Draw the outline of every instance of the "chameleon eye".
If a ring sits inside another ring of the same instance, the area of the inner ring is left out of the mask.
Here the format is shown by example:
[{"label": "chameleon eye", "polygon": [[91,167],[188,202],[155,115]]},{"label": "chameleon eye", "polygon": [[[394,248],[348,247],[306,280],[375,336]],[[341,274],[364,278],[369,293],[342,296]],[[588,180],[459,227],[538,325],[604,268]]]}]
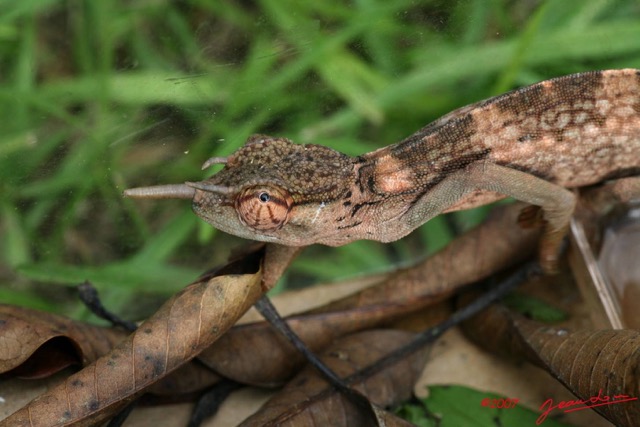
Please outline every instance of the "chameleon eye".
[{"label": "chameleon eye", "polygon": [[249,188],[241,192],[236,201],[235,208],[242,223],[254,229],[262,231],[274,231],[280,229],[287,221],[293,200],[287,191],[274,187],[261,187]]}]

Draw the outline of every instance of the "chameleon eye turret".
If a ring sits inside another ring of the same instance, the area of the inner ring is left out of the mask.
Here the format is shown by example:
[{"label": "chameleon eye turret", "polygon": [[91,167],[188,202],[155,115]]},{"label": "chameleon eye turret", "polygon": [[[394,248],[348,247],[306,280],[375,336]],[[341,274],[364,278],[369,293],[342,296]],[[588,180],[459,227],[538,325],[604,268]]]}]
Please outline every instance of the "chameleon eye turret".
[{"label": "chameleon eye turret", "polygon": [[260,231],[274,231],[280,229],[287,221],[293,204],[293,200],[289,193],[284,190],[271,186],[257,186],[245,190],[237,197],[235,205],[236,210],[241,221],[247,226]]}]

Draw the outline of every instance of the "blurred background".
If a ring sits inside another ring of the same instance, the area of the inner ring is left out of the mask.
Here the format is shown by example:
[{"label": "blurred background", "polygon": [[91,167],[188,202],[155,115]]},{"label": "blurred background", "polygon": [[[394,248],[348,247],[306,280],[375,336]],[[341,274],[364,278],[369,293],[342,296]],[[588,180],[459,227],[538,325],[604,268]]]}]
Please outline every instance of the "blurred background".
[{"label": "blurred background", "polygon": [[[0,2],[0,302],[49,310],[83,319],[92,319],[76,299],[73,286],[88,279],[99,289],[107,307],[134,321],[206,270],[224,261],[243,241],[215,230],[194,216],[187,201],[134,201],[121,198],[124,188],[200,180],[217,170],[200,171],[200,166],[208,157],[229,155],[254,132],[287,137],[297,142],[323,144],[353,156],[396,142],[455,108],[555,76],[596,69],[640,67],[640,4],[637,0],[545,1],[521,0],[368,0],[307,2],[292,0],[231,1],[197,0],[172,1],[150,0],[24,0]],[[486,208],[435,219],[402,241],[387,245],[362,241],[339,248],[310,247],[292,267],[279,289],[385,270],[413,261],[444,246],[451,237],[481,220]]]}]

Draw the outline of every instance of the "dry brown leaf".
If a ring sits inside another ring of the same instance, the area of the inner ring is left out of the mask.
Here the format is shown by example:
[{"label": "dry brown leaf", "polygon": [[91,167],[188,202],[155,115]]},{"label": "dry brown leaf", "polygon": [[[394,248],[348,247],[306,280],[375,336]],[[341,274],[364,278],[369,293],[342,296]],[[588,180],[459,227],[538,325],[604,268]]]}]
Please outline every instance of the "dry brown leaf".
[{"label": "dry brown leaf", "polygon": [[198,282],[187,287],[168,301],[134,333],[107,354],[88,367],[66,379],[63,383],[43,394],[15,413],[0,422],[1,427],[38,426],[89,426],[106,419],[125,406],[152,384],[184,364],[217,339],[262,295],[261,272],[251,274],[234,274],[212,278],[205,282]]},{"label": "dry brown leaf", "polygon": [[[559,401],[576,399],[564,386],[538,367],[515,358],[506,358],[493,352],[488,352],[468,340],[458,329],[448,331],[433,347],[429,361],[414,391],[417,396],[422,398],[428,396],[430,385],[460,385],[520,400],[518,406],[523,406],[539,413],[541,404],[549,398]],[[579,292],[568,271],[562,271],[559,275],[551,277],[547,276],[530,281],[520,288],[520,292],[546,302],[569,314],[568,318],[559,324],[563,327],[573,329],[592,328],[588,309],[580,297]],[[612,424],[593,411],[580,411],[561,415],[562,421],[574,426],[612,427]]]},{"label": "dry brown leaf", "polygon": [[[572,332],[567,329],[545,325],[528,319],[501,306],[495,305],[466,323],[464,327],[468,335],[478,344],[485,348],[525,359],[548,371],[575,395],[616,425],[623,426],[635,426],[640,418],[640,381],[638,374],[640,366],[640,332],[635,330],[583,330]],[[563,404],[554,411],[559,412],[565,404],[568,410],[586,406],[575,402]],[[542,413],[549,409],[552,414],[554,406],[561,403],[551,401],[541,407]],[[623,395],[635,400],[624,401]],[[619,403],[611,404],[615,399]]]},{"label": "dry brown leaf", "polygon": [[[523,230],[516,226],[516,219],[524,204],[513,204],[496,210],[486,222],[461,236],[445,248],[415,267],[400,270],[379,284],[327,305],[287,318],[291,327],[312,350],[318,351],[340,336],[379,325],[445,299],[463,286],[487,277],[527,257],[535,248],[538,231]],[[267,324],[263,323],[235,326],[213,346],[202,353],[198,358],[221,375],[243,383],[266,386],[279,385],[288,379],[303,362],[300,354]],[[260,348],[260,352],[242,351],[247,348]],[[492,251],[484,248],[490,240]]]},{"label": "dry brown leaf", "polygon": [[0,304],[0,373],[3,377],[40,378],[51,375],[71,365],[85,365],[105,354],[117,343],[126,337],[129,333],[119,330],[99,327],[77,322],[54,314],[18,307]]},{"label": "dry brown leaf", "polygon": [[[311,367],[305,369],[285,386],[282,391],[270,399],[259,411],[244,422],[241,426],[319,426],[332,425],[336,426],[377,425],[378,418],[388,416],[371,406],[385,407],[407,399],[411,394],[413,385],[422,370],[428,350],[423,349],[389,366],[383,370],[354,383],[352,387],[367,398],[369,402],[366,407],[334,389]],[[321,359],[339,376],[345,378],[359,371],[412,340],[414,334],[408,332],[393,330],[370,330],[346,336],[331,346]]]},{"label": "dry brown leaf", "polygon": [[[25,308],[0,304],[0,370],[1,378],[39,379],[52,375],[68,366],[85,366],[108,352],[118,343],[130,334],[120,329],[99,327],[53,314]],[[173,395],[186,394],[201,390],[219,381],[219,376],[198,363],[190,363],[183,366],[151,387],[148,392],[163,395]]]}]

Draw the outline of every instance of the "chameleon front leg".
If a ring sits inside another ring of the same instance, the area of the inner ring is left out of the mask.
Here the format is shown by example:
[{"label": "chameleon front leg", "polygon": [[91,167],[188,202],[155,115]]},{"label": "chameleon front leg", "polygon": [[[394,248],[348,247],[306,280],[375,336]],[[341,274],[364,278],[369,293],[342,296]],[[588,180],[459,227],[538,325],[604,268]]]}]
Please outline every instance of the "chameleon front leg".
[{"label": "chameleon front leg", "polygon": [[561,244],[568,230],[570,220],[576,206],[576,196],[567,189],[524,172],[487,162],[478,162],[450,175],[420,198],[408,212],[406,217],[408,226],[414,228],[446,210],[473,190],[485,190],[494,191],[540,207],[544,214],[545,228],[541,239],[539,253],[541,265],[545,271],[550,273],[556,270]]},{"label": "chameleon front leg", "polygon": [[542,267],[546,272],[551,273],[556,271],[562,243],[568,231],[571,218],[576,207],[577,197],[572,191],[558,185],[524,172],[514,169],[490,163],[472,165],[471,172],[473,181],[478,182],[478,188],[494,191],[540,207],[545,221],[543,233],[541,237],[539,251],[539,260]]}]

